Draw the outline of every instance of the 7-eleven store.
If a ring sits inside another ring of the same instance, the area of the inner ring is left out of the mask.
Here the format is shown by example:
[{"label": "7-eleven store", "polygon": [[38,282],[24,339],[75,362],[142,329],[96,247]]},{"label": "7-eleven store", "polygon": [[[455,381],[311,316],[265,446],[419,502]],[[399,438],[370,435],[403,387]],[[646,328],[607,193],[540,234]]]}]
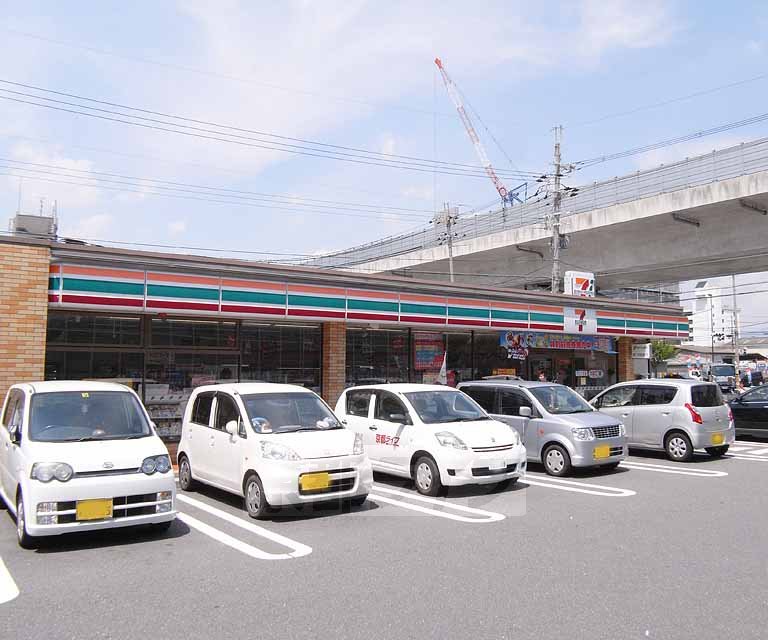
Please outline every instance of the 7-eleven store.
[{"label": "7-eleven store", "polygon": [[549,379],[566,383],[589,395],[615,381],[634,378],[632,343],[658,337],[683,341],[688,335],[688,323],[680,308],[602,299],[589,299],[520,290],[489,290],[463,285],[175,254],[159,254],[13,237],[0,239],[0,302],[3,322],[0,333],[0,394],[17,381],[48,379],[98,379],[123,381],[137,389],[162,433],[171,439],[179,433],[181,412],[193,388],[216,381],[254,380],[295,383],[317,390],[332,404],[346,385],[404,381],[435,382],[446,355],[449,384],[489,375],[514,374],[530,379],[542,372]]}]

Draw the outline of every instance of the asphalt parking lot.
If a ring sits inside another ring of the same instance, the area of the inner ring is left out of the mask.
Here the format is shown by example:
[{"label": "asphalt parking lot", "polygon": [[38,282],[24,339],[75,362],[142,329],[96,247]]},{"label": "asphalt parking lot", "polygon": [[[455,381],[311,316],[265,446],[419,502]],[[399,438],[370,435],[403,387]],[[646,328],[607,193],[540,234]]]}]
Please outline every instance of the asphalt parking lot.
[{"label": "asphalt parking lot", "polygon": [[246,517],[237,499],[209,488],[179,496],[179,517],[168,533],[158,536],[145,530],[117,530],[52,539],[31,553],[17,548],[13,520],[8,512],[0,512],[0,638],[232,638],[255,637],[296,638],[603,638],[608,639],[765,638],[768,632],[768,442],[740,440],[723,460],[699,455],[689,464],[674,464],[659,454],[636,452],[613,473],[582,473],[566,480],[553,480],[533,465],[525,482],[501,492],[485,488],[462,489],[442,498],[424,498],[398,480],[377,475],[374,493],[363,508],[323,508],[257,522]]}]

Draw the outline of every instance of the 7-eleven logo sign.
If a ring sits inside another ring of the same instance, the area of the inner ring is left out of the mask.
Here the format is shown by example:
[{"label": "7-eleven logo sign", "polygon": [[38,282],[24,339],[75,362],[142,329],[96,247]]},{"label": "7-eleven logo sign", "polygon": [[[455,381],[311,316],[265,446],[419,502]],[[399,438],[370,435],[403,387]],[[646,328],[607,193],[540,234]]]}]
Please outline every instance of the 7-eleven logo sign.
[{"label": "7-eleven logo sign", "polygon": [[591,292],[594,285],[594,280],[590,278],[576,277],[575,280],[575,290],[587,294]]},{"label": "7-eleven logo sign", "polygon": [[586,325],[586,319],[587,309],[575,309],[576,319],[576,323],[578,332],[583,332]]},{"label": "7-eleven logo sign", "polygon": [[597,319],[595,309],[579,308],[565,308],[564,313],[564,328],[566,333],[582,334],[591,335],[597,334]]}]

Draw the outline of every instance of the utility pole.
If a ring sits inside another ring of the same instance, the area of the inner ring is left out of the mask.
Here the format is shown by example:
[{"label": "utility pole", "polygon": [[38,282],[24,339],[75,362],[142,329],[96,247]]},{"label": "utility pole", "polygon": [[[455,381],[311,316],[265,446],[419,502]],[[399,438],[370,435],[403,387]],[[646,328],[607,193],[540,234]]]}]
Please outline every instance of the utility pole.
[{"label": "utility pole", "polygon": [[450,207],[449,203],[444,203],[444,208],[442,213],[435,217],[434,222],[437,226],[443,224],[447,227],[445,233],[438,235],[438,244],[447,244],[448,249],[449,267],[449,272],[450,282],[454,283],[453,246],[454,233],[453,228],[458,219],[458,207]]},{"label": "utility pole", "polygon": [[561,247],[560,224],[560,215],[562,195],[561,190],[562,167],[561,162],[561,148],[562,126],[560,125],[554,128],[554,136],[555,140],[554,149],[554,162],[553,209],[550,222],[552,230],[552,256],[553,262],[552,266],[551,289],[552,293],[560,293],[560,251]]},{"label": "utility pole", "polygon": [[732,295],[733,307],[732,312],[733,316],[732,325],[734,360],[734,365],[736,378],[737,382],[739,378],[740,345],[739,347],[739,310],[737,306],[736,281],[735,273],[731,275],[732,284]]},{"label": "utility pole", "polygon": [[710,364],[710,378],[714,362],[714,315],[713,298],[711,293],[707,294],[709,299],[710,315],[710,331],[711,341]]}]

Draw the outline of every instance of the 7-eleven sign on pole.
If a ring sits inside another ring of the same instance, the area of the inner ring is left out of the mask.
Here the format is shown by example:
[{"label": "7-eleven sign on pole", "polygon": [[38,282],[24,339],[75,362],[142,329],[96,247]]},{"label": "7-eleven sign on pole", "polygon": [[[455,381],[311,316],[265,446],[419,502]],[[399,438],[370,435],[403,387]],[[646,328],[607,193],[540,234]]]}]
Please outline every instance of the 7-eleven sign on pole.
[{"label": "7-eleven sign on pole", "polygon": [[594,273],[586,272],[566,271],[564,275],[564,293],[584,297],[595,297],[595,278]]}]

